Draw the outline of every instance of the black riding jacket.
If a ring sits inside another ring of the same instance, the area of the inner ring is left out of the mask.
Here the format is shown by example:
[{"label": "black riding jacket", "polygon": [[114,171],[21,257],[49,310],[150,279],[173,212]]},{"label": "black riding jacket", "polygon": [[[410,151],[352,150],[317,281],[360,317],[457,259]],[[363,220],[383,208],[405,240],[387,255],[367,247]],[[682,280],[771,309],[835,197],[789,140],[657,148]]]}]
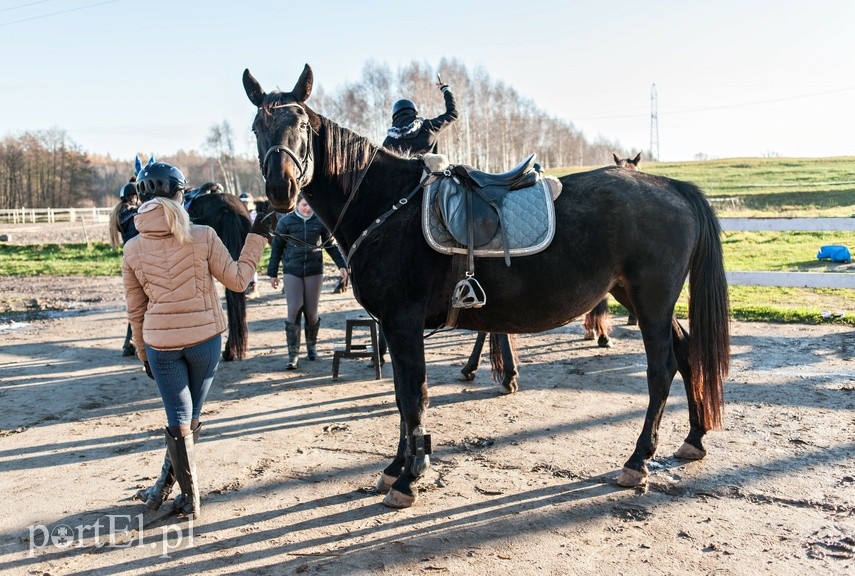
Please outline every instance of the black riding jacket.
[{"label": "black riding jacket", "polygon": [[136,206],[125,205],[119,213],[119,226],[122,237],[123,244],[126,244],[127,242],[138,234],[134,220],[138,207]]},{"label": "black riding jacket", "polygon": [[[303,219],[295,210],[280,218],[276,227],[276,234],[273,238],[270,258],[267,269],[267,275],[272,278],[278,276],[280,260],[283,262],[284,273],[302,278],[323,274],[323,256],[318,247],[330,240],[331,235],[314,213],[309,219]],[[346,262],[337,245],[333,243],[327,245],[325,249],[339,268],[346,267]],[[284,238],[278,235],[286,235],[290,238]]]},{"label": "black riding jacket", "polygon": [[[430,153],[437,153],[437,141],[441,132],[458,118],[455,100],[451,90],[447,88],[443,90],[446,108],[446,112],[438,117],[431,119],[417,117],[415,112],[410,110],[403,111],[394,118],[392,127],[382,145],[386,149],[395,149],[415,155]],[[421,126],[417,126],[417,122],[421,122]]]}]

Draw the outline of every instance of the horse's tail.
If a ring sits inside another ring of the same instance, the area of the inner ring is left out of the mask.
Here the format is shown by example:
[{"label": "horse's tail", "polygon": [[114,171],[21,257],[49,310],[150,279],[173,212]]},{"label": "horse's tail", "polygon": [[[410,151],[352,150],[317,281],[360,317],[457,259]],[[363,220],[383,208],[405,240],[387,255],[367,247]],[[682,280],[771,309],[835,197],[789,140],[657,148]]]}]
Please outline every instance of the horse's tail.
[{"label": "horse's tail", "polygon": [[608,309],[608,296],[606,296],[585,316],[583,325],[586,331],[595,331],[598,336],[609,336],[611,332],[612,327]]},{"label": "horse's tail", "polygon": [[[505,355],[508,354],[513,365],[509,368],[514,369],[519,364],[515,341],[516,341],[515,335],[500,333],[490,333],[490,351],[491,373],[492,378],[495,383],[500,384],[504,381],[507,368],[505,365]],[[507,347],[503,346],[502,338],[507,342]]]},{"label": "horse's tail", "polygon": [[124,206],[124,202],[119,202],[111,212],[108,220],[109,236],[110,244],[112,248],[117,249],[121,243],[121,238],[120,215]]},{"label": "horse's tail", "polygon": [[709,203],[697,187],[681,181],[678,185],[682,194],[693,204],[700,223],[700,235],[689,270],[689,358],[691,369],[691,390],[699,412],[701,424],[706,431],[722,427],[723,383],[728,373],[730,351],[728,286],[724,270],[720,224]]},{"label": "horse's tail", "polygon": [[[224,359],[228,360],[235,359],[242,360],[245,356],[248,346],[248,328],[246,320],[246,300],[244,292],[236,292],[226,289],[226,305],[228,321],[228,335]],[[248,219],[243,216],[224,208],[222,212],[221,229],[221,239],[234,260],[238,259],[250,227]]]}]

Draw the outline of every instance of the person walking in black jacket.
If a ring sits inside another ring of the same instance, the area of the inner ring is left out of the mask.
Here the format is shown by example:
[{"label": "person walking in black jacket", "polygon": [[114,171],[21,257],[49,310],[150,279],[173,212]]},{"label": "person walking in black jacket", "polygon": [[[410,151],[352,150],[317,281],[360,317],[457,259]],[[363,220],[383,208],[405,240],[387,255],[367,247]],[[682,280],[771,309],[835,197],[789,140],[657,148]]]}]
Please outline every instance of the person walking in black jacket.
[{"label": "person walking in black jacket", "polygon": [[332,242],[330,234],[301,195],[294,210],[279,219],[271,247],[271,254],[267,269],[273,289],[279,288],[278,274],[281,261],[284,272],[284,288],[287,302],[288,316],[285,324],[289,359],[287,369],[296,369],[301,340],[299,314],[301,309],[306,319],[305,332],[307,355],[308,360],[317,360],[316,344],[320,325],[319,305],[323,276],[323,258],[321,247],[325,248],[338,267],[343,285],[347,284],[348,276],[345,260],[338,247]]},{"label": "person walking in black jacket", "polygon": [[[136,186],[136,177],[132,177],[130,181],[119,190],[119,197],[120,201],[112,211],[110,217],[109,232],[110,244],[114,249],[124,245],[138,234],[134,221],[139,205],[139,201]],[[127,357],[136,355],[136,349],[132,341],[132,331],[130,323],[128,323],[124,342],[122,355]]]},{"label": "person walking in black jacket", "polygon": [[437,141],[442,131],[449,127],[458,117],[454,96],[447,85],[438,80],[437,85],[444,95],[446,110],[444,114],[432,119],[428,119],[418,116],[418,110],[414,103],[408,99],[399,100],[393,105],[392,114],[392,124],[382,145],[384,148],[397,150],[414,156],[429,153],[437,153]]}]

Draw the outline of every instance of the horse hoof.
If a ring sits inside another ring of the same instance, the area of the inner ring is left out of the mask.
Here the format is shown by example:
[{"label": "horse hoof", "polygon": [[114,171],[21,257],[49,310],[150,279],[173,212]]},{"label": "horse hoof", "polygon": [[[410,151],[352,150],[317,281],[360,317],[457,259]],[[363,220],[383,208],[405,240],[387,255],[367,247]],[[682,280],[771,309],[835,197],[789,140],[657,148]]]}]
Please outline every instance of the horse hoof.
[{"label": "horse hoof", "polygon": [[586,330],[584,337],[584,340],[594,340],[595,338],[595,333],[591,330]]},{"label": "horse hoof", "polygon": [[682,445],[674,455],[675,458],[686,460],[700,460],[704,458],[706,454],[706,451],[698,448],[688,443],[684,442]]},{"label": "horse hoof", "polygon": [[466,373],[466,372],[461,371],[459,379],[466,382],[473,381],[475,377],[475,372]]},{"label": "horse hoof", "polygon": [[406,495],[394,489],[389,491],[383,501],[384,505],[391,508],[400,509],[411,507],[415,503],[416,497]]},{"label": "horse hoof", "polygon": [[613,346],[612,342],[609,338],[605,337],[600,337],[598,340],[598,346],[604,348],[610,348]]},{"label": "horse hoof", "polygon": [[618,485],[625,487],[636,487],[645,484],[647,480],[647,472],[635,470],[624,466],[617,480]]},{"label": "horse hoof", "polygon": [[393,484],[397,479],[396,477],[382,473],[375,486],[375,492],[379,494],[387,494],[390,490]]},{"label": "horse hoof", "polygon": [[499,390],[500,394],[504,395],[508,395],[513,394],[518,390],[518,384],[515,378],[509,382],[503,383]]}]

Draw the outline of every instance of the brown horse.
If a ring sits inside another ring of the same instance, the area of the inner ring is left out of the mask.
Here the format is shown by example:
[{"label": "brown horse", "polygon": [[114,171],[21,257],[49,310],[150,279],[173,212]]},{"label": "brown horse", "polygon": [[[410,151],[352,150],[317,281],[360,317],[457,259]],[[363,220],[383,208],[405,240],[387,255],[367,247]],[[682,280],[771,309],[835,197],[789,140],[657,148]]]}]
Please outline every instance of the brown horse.
[{"label": "brown horse", "polygon": [[613,157],[616,165],[622,167],[626,168],[630,170],[638,170],[638,165],[640,161],[641,157],[640,151],[633,159],[628,158],[622,159],[613,153]]}]

